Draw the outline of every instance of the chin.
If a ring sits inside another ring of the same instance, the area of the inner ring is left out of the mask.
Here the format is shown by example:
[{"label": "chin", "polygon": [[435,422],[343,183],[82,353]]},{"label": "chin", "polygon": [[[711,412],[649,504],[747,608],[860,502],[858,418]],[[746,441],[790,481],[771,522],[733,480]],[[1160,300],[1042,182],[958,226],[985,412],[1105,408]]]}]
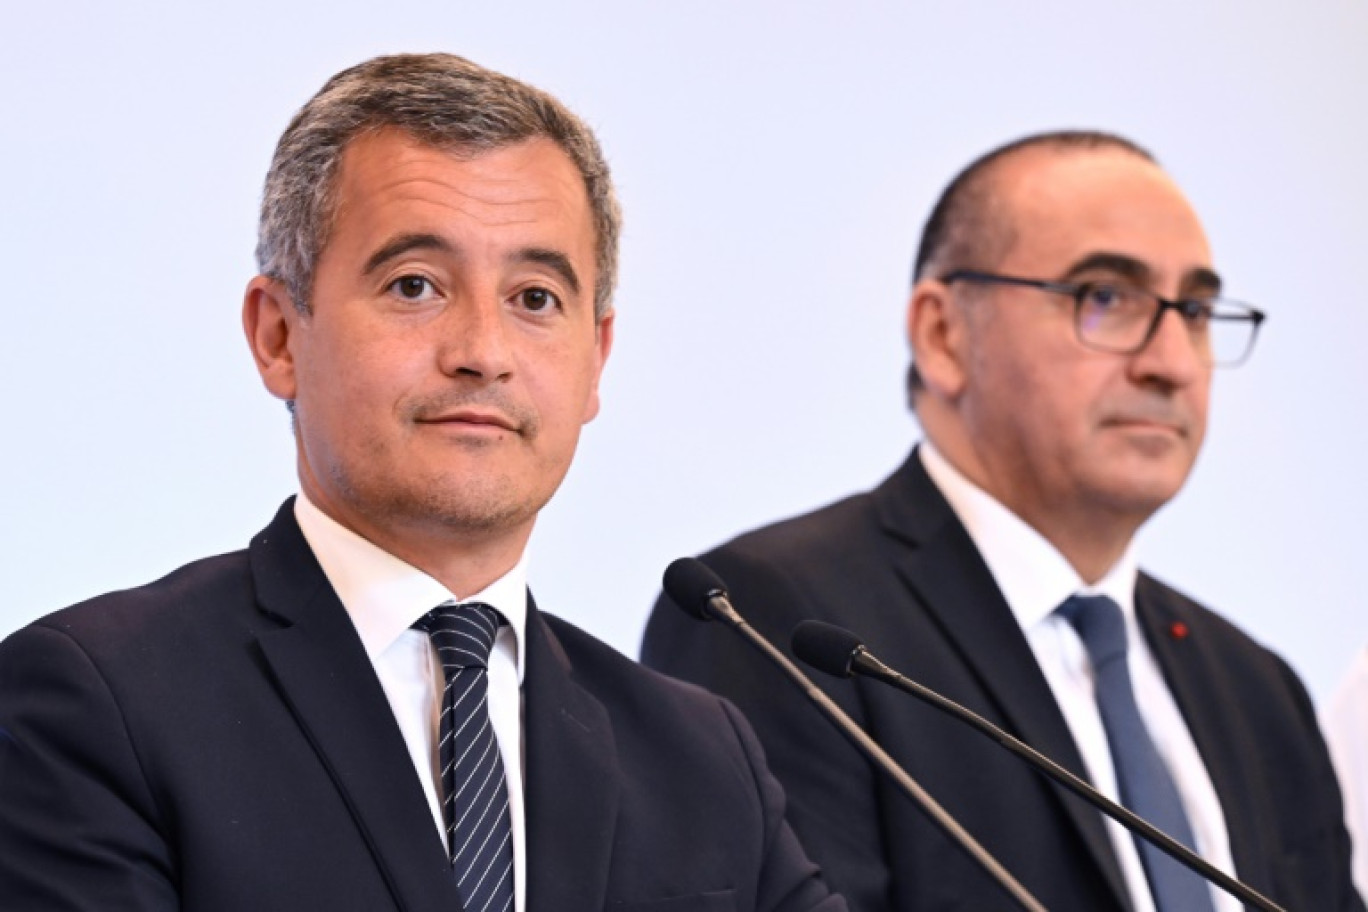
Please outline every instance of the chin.
[{"label": "chin", "polygon": [[[496,492],[476,491],[430,491],[414,507],[419,516],[454,533],[465,535],[495,534],[524,525],[536,516],[539,506],[533,498],[516,496],[515,492],[505,488]],[[498,496],[481,496],[495,492]]]},{"label": "chin", "polygon": [[1167,475],[1144,478],[1133,475],[1107,487],[1106,500],[1118,511],[1147,518],[1173,499],[1181,489],[1185,476],[1178,478]]}]

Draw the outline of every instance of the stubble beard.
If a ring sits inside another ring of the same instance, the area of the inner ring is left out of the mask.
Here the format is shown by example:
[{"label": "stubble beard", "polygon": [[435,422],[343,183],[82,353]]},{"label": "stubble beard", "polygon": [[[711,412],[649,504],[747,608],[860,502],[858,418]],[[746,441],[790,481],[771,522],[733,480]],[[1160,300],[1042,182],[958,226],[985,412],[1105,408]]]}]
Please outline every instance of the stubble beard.
[{"label": "stubble beard", "polygon": [[521,491],[514,478],[504,472],[491,473],[438,474],[425,478],[359,477],[342,466],[334,466],[334,482],[343,497],[366,515],[371,524],[396,534],[408,530],[454,540],[477,541],[505,533],[530,521],[549,498],[534,491]]},{"label": "stubble beard", "polygon": [[[423,473],[414,470],[410,453],[389,453],[377,442],[360,462],[334,463],[329,471],[336,491],[379,532],[398,537],[422,536],[438,541],[476,545],[527,529],[561,484],[568,467],[542,454],[511,451],[504,460],[496,453],[478,454],[481,449],[495,447],[494,443],[471,443],[467,455],[475,455],[474,465],[460,469],[437,466]],[[528,447],[540,426],[535,420],[523,425],[517,433],[516,448]],[[376,466],[402,466],[406,460],[410,465],[410,471],[374,471]]]}]

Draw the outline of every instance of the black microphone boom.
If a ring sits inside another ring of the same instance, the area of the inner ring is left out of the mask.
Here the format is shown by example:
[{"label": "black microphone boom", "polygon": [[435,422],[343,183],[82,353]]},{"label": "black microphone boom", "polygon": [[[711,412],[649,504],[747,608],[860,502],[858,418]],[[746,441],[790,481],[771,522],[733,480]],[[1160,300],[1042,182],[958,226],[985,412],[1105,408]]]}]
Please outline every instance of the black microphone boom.
[{"label": "black microphone boom", "polygon": [[848,677],[859,674],[874,678],[912,695],[965,722],[1075,794],[1247,905],[1269,912],[1286,912],[1261,894],[1212,865],[1187,847],[1123,806],[1112,801],[1089,784],[1036,750],[967,708],[908,678],[881,662],[864,645],[857,636],[844,628],[809,619],[798,624],[793,631],[791,645],[799,659],[819,670],[838,677]]},{"label": "black microphone boom", "polygon": [[1022,908],[1031,912],[1048,912],[1044,906],[1031,894],[836,704],[781,652],[753,628],[731,605],[725,585],[713,571],[700,561],[692,558],[680,558],[671,563],[664,574],[664,590],[677,606],[696,619],[719,620],[739,634],[775,664],[802,689],[807,698],[868,758],[897,784],[941,829],[988,873]]}]

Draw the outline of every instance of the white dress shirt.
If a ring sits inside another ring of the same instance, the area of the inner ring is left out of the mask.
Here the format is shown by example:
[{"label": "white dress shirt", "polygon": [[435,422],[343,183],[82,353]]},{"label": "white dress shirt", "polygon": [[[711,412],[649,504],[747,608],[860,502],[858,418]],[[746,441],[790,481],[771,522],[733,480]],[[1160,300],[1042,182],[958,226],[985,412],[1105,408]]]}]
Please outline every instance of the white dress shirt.
[{"label": "white dress shirt", "polygon": [[1353,844],[1353,874],[1355,885],[1361,894],[1368,896],[1368,844],[1368,649],[1360,649],[1349,671],[1323,710],[1321,722],[1337,772],[1343,795],[1346,822]]},{"label": "white dress shirt", "polygon": [[497,609],[508,623],[499,629],[488,665],[488,704],[506,778],[514,853],[515,911],[523,911],[525,888],[525,848],[521,689],[527,609],[525,559],[521,559],[510,572],[479,593],[453,594],[428,575],[388,553],[329,518],[301,493],[295,501],[295,517],[308,543],[355,626],[391,706],[429,804],[439,839],[446,845],[437,745],[444,674],[427,634],[411,627],[421,616],[446,601],[480,601]]},{"label": "white dress shirt", "polygon": [[[1230,874],[1234,869],[1224,817],[1213,785],[1191,735],[1135,618],[1134,593],[1138,570],[1132,546],[1096,585],[1087,586],[1063,555],[1039,533],[954,468],[929,442],[923,441],[918,450],[923,466],[966,528],[1023,631],[1079,749],[1093,784],[1115,802],[1120,800],[1110,748],[1095,699],[1091,664],[1079,635],[1056,610],[1071,595],[1107,595],[1120,606],[1125,617],[1129,645],[1127,661],[1139,709],[1157,749],[1173,777],[1193,829],[1199,853],[1212,864]],[[1155,906],[1131,831],[1106,817],[1106,823],[1136,912],[1154,912]],[[1212,894],[1216,912],[1240,912],[1242,905],[1233,897],[1213,886]]]}]

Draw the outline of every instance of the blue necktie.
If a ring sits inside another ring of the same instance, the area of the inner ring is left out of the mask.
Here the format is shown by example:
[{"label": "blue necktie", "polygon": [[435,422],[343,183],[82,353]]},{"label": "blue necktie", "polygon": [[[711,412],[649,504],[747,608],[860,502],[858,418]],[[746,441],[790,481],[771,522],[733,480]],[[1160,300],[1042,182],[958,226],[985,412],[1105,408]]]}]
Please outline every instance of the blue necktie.
[{"label": "blue necktie", "polygon": [[[1074,596],[1065,601],[1058,611],[1076,629],[1085,646],[1093,666],[1098,707],[1106,731],[1123,804],[1177,840],[1195,850],[1195,840],[1177,788],[1155,746],[1139,712],[1126,661],[1127,637],[1124,617],[1119,606],[1107,596]],[[1158,912],[1212,912],[1213,908],[1209,886],[1202,878],[1138,836],[1135,840]]]},{"label": "blue necktie", "polygon": [[439,731],[439,748],[443,801],[452,868],[466,912],[506,912],[513,908],[513,850],[507,788],[502,761],[488,711],[488,661],[501,619],[495,608],[480,603],[447,604],[435,608],[412,626],[427,633],[443,667],[445,682]]}]

